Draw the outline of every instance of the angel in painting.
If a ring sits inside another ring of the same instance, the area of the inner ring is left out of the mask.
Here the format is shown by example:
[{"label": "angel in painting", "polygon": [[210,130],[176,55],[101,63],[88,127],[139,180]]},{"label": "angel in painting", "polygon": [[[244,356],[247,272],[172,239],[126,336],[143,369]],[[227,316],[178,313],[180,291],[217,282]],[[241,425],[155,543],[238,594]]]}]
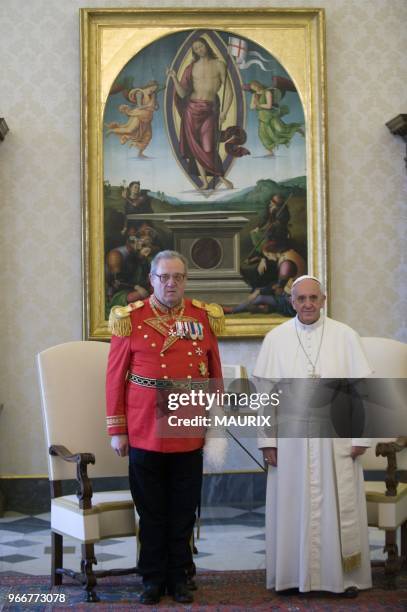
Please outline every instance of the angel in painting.
[{"label": "angel in painting", "polygon": [[285,94],[285,90],[274,87],[268,87],[256,80],[252,80],[245,88],[252,92],[250,104],[250,109],[255,110],[257,114],[258,122],[258,135],[261,142],[265,149],[269,151],[270,156],[274,156],[274,150],[279,146],[283,144],[289,146],[294,134],[298,133],[304,136],[304,125],[300,123],[285,123],[281,117],[289,113],[289,107],[280,103]]},{"label": "angel in painting", "polygon": [[112,133],[116,134],[120,139],[121,144],[127,144],[138,149],[138,157],[145,158],[144,151],[152,140],[152,126],[153,114],[159,107],[157,100],[157,96],[159,85],[158,81],[152,80],[147,83],[144,87],[137,87],[130,90],[127,97],[134,106],[123,104],[118,107],[118,110],[129,117],[126,123],[113,122],[106,124],[107,130],[106,134],[108,135]]}]

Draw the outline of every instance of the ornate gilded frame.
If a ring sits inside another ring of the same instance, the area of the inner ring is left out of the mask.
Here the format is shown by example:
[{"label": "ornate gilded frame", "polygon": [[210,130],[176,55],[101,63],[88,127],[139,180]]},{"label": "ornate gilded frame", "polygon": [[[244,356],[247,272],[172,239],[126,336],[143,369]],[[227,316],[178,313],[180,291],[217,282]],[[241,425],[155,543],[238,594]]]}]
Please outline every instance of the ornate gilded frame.
[{"label": "ornate gilded frame", "polygon": [[[109,339],[109,334],[105,317],[103,240],[104,234],[103,205],[103,110],[110,88],[119,69],[133,56],[150,43],[169,34],[189,29],[206,28],[225,31],[251,39],[275,56],[292,76],[303,104],[306,126],[308,272],[327,282],[327,200],[328,196],[326,86],[325,63],[325,26],[323,9],[208,9],[174,8],[158,9],[136,8],[132,9],[81,9],[81,153],[83,220],[83,334],[86,339]],[[279,315],[262,315],[251,319],[242,317],[227,319],[225,336],[262,336],[271,328],[287,319]]]}]

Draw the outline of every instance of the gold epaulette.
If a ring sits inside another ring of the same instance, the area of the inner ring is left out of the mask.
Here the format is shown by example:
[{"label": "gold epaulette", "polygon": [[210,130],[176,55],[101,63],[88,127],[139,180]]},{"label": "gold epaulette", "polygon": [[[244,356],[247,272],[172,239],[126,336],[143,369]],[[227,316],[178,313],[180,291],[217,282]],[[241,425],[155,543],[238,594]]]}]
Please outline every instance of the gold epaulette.
[{"label": "gold epaulette", "polygon": [[224,313],[222,308],[219,304],[213,303],[208,304],[199,300],[193,299],[192,302],[193,305],[199,308],[205,309],[208,315],[210,326],[213,332],[218,336],[223,334],[225,330],[225,320]]},{"label": "gold epaulette", "polygon": [[108,326],[109,330],[113,335],[121,337],[130,336],[132,329],[130,315],[132,311],[144,306],[144,302],[140,300],[131,303],[126,306],[113,306],[110,312]]}]

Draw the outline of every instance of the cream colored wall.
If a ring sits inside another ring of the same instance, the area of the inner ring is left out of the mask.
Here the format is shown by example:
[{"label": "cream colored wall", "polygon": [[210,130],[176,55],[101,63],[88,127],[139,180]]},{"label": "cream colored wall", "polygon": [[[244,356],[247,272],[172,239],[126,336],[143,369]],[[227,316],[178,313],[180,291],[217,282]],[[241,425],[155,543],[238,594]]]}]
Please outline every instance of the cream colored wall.
[{"label": "cream colored wall", "polygon": [[[0,7],[0,116],[4,116],[11,130],[0,147],[0,260],[1,264],[0,369],[0,402],[6,406],[0,420],[0,473],[25,474],[45,473],[46,467],[34,358],[37,352],[53,344],[81,338],[81,247],[79,73],[79,6],[119,7],[143,5],[132,1],[1,0]],[[255,2],[223,0],[222,6],[315,6],[326,7],[330,176],[330,207],[329,244],[332,315],[356,328],[362,335],[380,335],[407,340],[405,317],[406,295],[402,285],[406,272],[402,256],[403,244],[402,208],[405,196],[404,144],[388,132],[385,122],[407,109],[406,51],[407,47],[407,2],[403,0],[340,0]],[[222,343],[222,356],[229,362],[239,361],[251,364],[261,341],[232,341]],[[198,6],[191,2],[149,2],[150,6]],[[217,7],[218,0],[200,4]]]}]

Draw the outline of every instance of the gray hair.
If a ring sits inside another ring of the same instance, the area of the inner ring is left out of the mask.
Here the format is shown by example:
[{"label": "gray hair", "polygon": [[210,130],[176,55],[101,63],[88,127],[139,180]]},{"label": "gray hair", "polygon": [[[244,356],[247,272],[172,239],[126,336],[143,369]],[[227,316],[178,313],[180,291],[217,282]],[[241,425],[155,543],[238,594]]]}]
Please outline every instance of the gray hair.
[{"label": "gray hair", "polygon": [[150,270],[150,274],[155,274],[158,267],[159,262],[162,260],[179,259],[183,263],[186,276],[188,272],[188,262],[185,256],[178,252],[173,250],[163,250],[156,254],[151,263]]}]

